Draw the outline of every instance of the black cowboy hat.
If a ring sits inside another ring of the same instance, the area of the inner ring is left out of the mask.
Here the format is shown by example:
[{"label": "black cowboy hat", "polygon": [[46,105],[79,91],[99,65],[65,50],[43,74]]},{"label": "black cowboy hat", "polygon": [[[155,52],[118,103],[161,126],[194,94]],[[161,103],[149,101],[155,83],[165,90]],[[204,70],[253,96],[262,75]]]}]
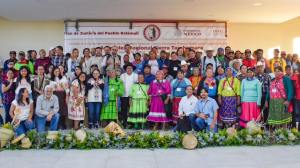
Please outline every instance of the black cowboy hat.
[{"label": "black cowboy hat", "polygon": [[135,67],[132,63],[128,63],[124,65],[123,68],[125,71],[129,65],[130,66],[133,68],[134,71],[136,69],[136,65]]}]

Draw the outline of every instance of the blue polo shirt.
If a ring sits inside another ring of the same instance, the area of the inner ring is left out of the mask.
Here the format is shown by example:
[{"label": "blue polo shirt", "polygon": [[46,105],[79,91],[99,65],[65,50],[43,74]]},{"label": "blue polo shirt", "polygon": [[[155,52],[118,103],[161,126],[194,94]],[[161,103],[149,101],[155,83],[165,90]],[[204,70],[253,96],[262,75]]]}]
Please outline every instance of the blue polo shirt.
[{"label": "blue polo shirt", "polygon": [[151,74],[146,76],[145,74],[144,77],[145,83],[149,85],[154,79],[155,81],[155,75]]},{"label": "blue polo shirt", "polygon": [[216,101],[213,99],[209,97],[206,99],[199,99],[197,103],[196,104],[194,111],[194,113],[203,113],[209,115],[209,116],[205,121],[209,126],[212,123],[214,116],[216,112],[219,107]]}]

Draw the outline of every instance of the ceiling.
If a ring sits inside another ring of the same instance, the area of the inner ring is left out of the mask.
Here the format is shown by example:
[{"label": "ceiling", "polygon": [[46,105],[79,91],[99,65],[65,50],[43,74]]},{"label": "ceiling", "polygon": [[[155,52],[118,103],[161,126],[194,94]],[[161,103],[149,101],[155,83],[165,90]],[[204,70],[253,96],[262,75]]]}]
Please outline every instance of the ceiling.
[{"label": "ceiling", "polygon": [[233,22],[273,23],[280,23],[291,19],[300,16],[300,12],[299,8],[300,4],[300,0],[0,0],[0,16],[8,20],[19,21],[37,21],[52,20],[79,19],[152,19],[205,20],[219,20]]}]

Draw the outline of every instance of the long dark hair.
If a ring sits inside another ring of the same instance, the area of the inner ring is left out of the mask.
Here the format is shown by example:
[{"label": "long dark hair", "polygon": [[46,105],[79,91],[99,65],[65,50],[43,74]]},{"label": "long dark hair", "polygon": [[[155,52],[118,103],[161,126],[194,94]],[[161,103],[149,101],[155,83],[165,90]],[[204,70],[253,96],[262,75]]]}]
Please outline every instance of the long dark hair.
[{"label": "long dark hair", "polygon": [[101,77],[100,70],[98,69],[94,69],[91,73],[91,78],[95,79],[93,75],[94,72],[97,71],[99,72],[99,79],[101,79]]},{"label": "long dark hair", "polygon": [[26,77],[25,78],[28,83],[32,83],[30,81],[29,69],[25,66],[23,66],[19,69],[19,73],[16,81],[17,85],[19,84],[22,79],[21,71],[24,69],[26,69],[27,73]]},{"label": "long dark hair", "polygon": [[[76,73],[75,72],[76,68],[80,69],[82,73],[82,67],[80,66],[75,66],[74,74],[76,78],[78,77]],[[80,74],[79,73],[79,75],[80,75]]]},{"label": "long dark hair", "polygon": [[[18,95],[17,93],[17,100],[16,98],[18,105],[22,105],[25,106],[25,105],[22,100],[23,100],[23,92],[24,94],[25,90],[28,90],[26,88],[21,88],[19,91]],[[29,98],[30,97],[26,98],[26,101],[29,105],[30,102]]]},{"label": "long dark hair", "polygon": [[[82,91],[82,87],[81,86],[82,86],[80,79],[79,79],[81,75],[85,75],[87,79],[87,74],[85,72],[82,72],[78,75],[78,77],[76,78],[78,80],[78,83],[79,83],[79,90],[80,90],[80,93]],[[87,80],[85,79],[85,81],[82,82],[84,86],[86,86],[86,82]],[[86,90],[85,90],[85,93],[87,93]],[[86,88],[85,89],[86,89]]]},{"label": "long dark hair", "polygon": [[60,75],[58,77],[60,80],[62,77],[62,76],[60,72],[60,70],[58,66],[55,66],[52,71],[50,80],[52,81],[56,80],[55,79],[54,71],[57,69],[59,70]]}]

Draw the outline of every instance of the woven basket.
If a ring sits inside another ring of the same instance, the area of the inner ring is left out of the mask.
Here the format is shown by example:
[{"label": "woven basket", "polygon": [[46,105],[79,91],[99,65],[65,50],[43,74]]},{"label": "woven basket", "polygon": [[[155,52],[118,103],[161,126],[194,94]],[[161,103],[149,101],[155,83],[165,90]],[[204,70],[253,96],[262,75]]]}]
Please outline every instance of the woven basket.
[{"label": "woven basket", "polygon": [[3,148],[7,143],[8,142],[12,139],[14,135],[14,131],[9,129],[4,128],[0,128],[0,140],[1,144],[0,147]]},{"label": "woven basket", "polygon": [[24,149],[29,149],[30,148],[32,144],[29,138],[23,138],[21,141],[21,147]]},{"label": "woven basket", "polygon": [[198,144],[197,137],[196,139],[195,135],[191,134],[187,134],[183,137],[182,144],[185,149],[187,149],[191,150],[196,148]]},{"label": "woven basket", "polygon": [[127,134],[126,133],[118,124],[114,122],[110,122],[104,129],[105,132],[107,133],[111,133],[116,136],[117,135],[119,135],[123,137]]}]

